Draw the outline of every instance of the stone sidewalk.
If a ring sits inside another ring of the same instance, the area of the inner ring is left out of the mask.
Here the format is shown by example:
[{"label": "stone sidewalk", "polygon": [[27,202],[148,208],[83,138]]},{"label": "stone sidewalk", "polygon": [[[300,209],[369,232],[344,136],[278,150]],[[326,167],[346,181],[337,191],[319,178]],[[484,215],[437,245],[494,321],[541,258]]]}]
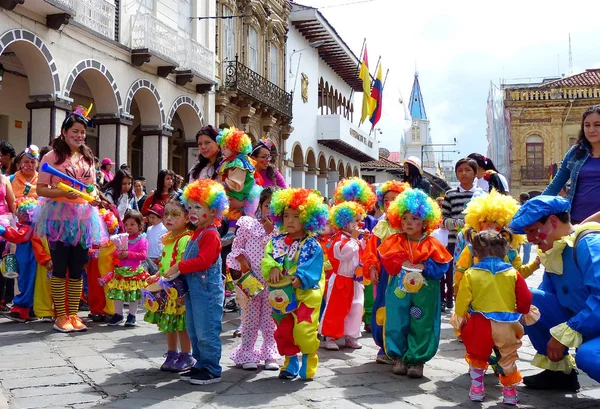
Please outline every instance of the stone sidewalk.
[{"label": "stone sidewalk", "polygon": [[[117,328],[91,323],[89,332],[78,334],[62,334],[53,332],[50,324],[39,323],[19,324],[0,318],[0,409],[51,408],[182,408],[241,408],[258,407],[350,409],[359,408],[395,408],[506,407],[501,402],[501,391],[496,377],[490,372],[486,375],[486,402],[474,405],[467,397],[470,382],[464,357],[464,346],[454,339],[448,314],[443,315],[442,338],[439,353],[425,368],[425,377],[419,381],[393,375],[390,366],[373,363],[377,349],[367,333],[363,335],[363,350],[319,351],[321,364],[314,381],[280,381],[276,372],[262,371],[250,372],[235,368],[228,355],[239,340],[231,337],[240,320],[236,312],[224,315],[223,350],[223,381],[219,384],[195,386],[177,380],[177,375],[159,372],[158,368],[164,359],[165,339],[154,327],[143,322],[135,329]],[[522,408],[600,408],[600,385],[581,375],[582,390],[577,394],[538,392],[520,388]],[[519,366],[525,375],[538,372],[529,364],[535,352],[525,338]],[[537,272],[530,285],[536,285],[540,278]]]}]

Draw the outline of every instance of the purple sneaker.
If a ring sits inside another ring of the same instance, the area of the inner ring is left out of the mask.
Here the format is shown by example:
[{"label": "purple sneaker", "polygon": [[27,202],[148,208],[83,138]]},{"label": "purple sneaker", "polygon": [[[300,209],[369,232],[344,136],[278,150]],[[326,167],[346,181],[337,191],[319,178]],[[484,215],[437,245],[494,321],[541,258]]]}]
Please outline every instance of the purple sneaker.
[{"label": "purple sneaker", "polygon": [[179,372],[180,370],[176,367],[176,363],[179,356],[179,353],[176,351],[166,351],[168,352],[164,355],[166,358],[164,362],[160,368],[161,371],[170,372]]},{"label": "purple sneaker", "polygon": [[176,361],[174,365],[174,371],[181,372],[190,370],[196,363],[196,360],[193,358],[191,353],[179,353]]}]

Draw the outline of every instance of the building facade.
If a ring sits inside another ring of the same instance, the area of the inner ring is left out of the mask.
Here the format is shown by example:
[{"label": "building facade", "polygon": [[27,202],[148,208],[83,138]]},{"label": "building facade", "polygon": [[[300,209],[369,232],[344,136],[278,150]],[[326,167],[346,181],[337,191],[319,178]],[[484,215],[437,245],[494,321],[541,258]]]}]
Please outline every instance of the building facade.
[{"label": "building facade", "polygon": [[362,91],[362,83],[358,76],[359,60],[320,12],[316,9],[293,3],[289,19],[289,29],[287,45],[288,65],[286,72],[288,89],[293,96],[294,131],[285,142],[284,174],[290,186],[318,189],[324,197],[331,197],[338,181],[344,177],[360,176],[360,163],[378,159],[378,141],[357,125],[360,118],[360,108],[355,113],[354,94]]},{"label": "building facade", "polygon": [[8,0],[0,2],[4,9],[0,16],[0,63],[4,72],[0,94],[0,138],[9,140],[19,151],[32,142],[43,147],[60,133],[60,126],[66,115],[75,105],[92,106],[87,143],[98,157],[110,157],[118,164],[129,163],[134,176],[145,175],[150,188],[154,187],[159,169],[169,168],[184,176],[195,159],[195,136],[200,127],[214,119],[214,96],[210,91],[215,83],[215,65],[214,52],[215,22],[210,19],[198,20],[193,17],[215,15],[215,2],[200,0]]},{"label": "building facade", "polygon": [[511,142],[510,164],[511,194],[516,197],[523,192],[538,194],[547,186],[550,180],[550,169],[553,164],[560,164],[565,154],[576,141],[581,128],[582,114],[590,105],[600,104],[600,69],[589,69],[582,73],[563,78],[536,84],[518,85],[503,85],[504,105],[509,114],[508,128]]},{"label": "building facade", "polygon": [[287,22],[291,5],[285,0],[218,0],[216,4],[218,17],[216,34],[217,66],[216,72],[218,84],[215,101],[215,124],[220,127],[231,126],[245,130],[254,142],[263,137],[267,137],[274,141],[273,157],[276,165],[281,168],[284,157],[278,153],[285,152],[285,141],[292,131],[292,96],[286,89],[286,56]]}]

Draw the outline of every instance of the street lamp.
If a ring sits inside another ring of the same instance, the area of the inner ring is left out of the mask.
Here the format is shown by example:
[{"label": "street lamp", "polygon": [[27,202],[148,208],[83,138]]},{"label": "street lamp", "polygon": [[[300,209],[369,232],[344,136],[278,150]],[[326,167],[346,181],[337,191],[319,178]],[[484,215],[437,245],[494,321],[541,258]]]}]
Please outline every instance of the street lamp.
[{"label": "street lamp", "polygon": [[[451,146],[455,147],[457,143],[456,138],[453,138],[454,143],[450,144],[427,144],[421,145],[421,165],[423,169],[424,167],[423,159],[424,155],[424,148],[427,147],[434,146],[438,147]],[[456,153],[461,153],[457,150],[453,150],[455,151],[443,151],[441,152]],[[432,153],[436,153],[436,151],[431,151]]]}]

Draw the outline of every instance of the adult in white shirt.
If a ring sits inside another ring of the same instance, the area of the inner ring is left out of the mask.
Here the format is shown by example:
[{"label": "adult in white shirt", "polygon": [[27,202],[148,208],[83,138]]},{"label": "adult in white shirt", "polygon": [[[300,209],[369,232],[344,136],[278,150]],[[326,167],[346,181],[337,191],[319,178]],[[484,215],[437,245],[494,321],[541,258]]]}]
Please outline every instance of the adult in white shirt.
[{"label": "adult in white shirt", "polygon": [[494,189],[503,194],[507,194],[509,192],[509,188],[507,180],[503,175],[499,173],[491,159],[477,153],[471,153],[468,157],[476,161],[478,166],[476,185],[485,192],[489,192]]}]

